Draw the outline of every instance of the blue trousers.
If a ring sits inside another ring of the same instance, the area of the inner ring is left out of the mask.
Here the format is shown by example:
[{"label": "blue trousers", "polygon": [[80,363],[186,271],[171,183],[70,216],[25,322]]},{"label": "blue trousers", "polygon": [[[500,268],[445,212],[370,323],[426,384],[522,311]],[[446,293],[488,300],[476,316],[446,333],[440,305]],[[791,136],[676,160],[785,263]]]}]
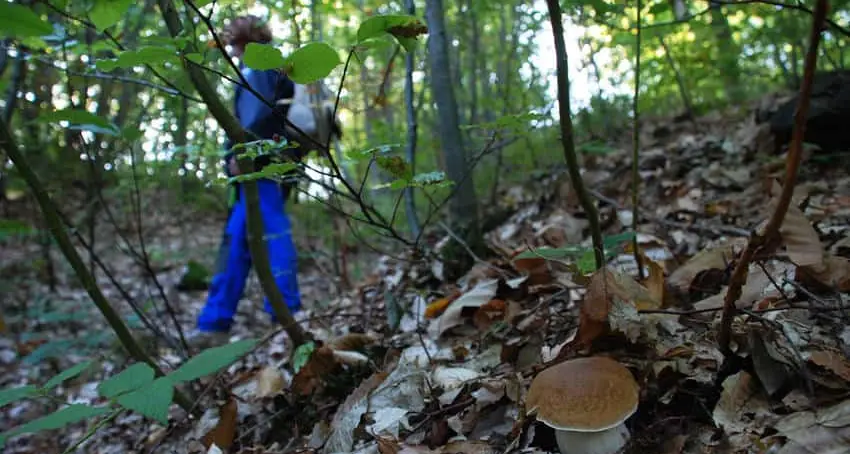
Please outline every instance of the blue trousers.
[{"label": "blue trousers", "polygon": [[[226,225],[219,255],[217,270],[211,282],[206,305],[202,310],[197,321],[198,329],[202,331],[229,331],[251,267],[251,259],[248,243],[246,198],[244,192],[244,186],[240,185],[240,196],[233,207]],[[291,226],[290,221],[284,209],[284,201],[280,185],[273,181],[261,179],[257,181],[261,212],[265,231],[264,242],[266,244],[270,263],[276,284],[283,296],[286,304],[293,313],[301,309],[301,301],[297,279],[297,255],[291,235]],[[266,311],[277,320],[266,297],[264,305]]]}]

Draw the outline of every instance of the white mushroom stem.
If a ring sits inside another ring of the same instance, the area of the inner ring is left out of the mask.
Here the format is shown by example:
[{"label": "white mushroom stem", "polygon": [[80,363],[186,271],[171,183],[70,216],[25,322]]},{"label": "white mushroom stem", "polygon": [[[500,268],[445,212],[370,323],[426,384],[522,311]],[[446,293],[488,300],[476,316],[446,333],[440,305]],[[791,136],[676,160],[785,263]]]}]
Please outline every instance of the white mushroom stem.
[{"label": "white mushroom stem", "polygon": [[582,432],[560,429],[555,429],[556,440],[561,454],[614,454],[624,447],[630,436],[629,431],[625,424],[621,424],[612,428],[606,430],[595,432]]}]

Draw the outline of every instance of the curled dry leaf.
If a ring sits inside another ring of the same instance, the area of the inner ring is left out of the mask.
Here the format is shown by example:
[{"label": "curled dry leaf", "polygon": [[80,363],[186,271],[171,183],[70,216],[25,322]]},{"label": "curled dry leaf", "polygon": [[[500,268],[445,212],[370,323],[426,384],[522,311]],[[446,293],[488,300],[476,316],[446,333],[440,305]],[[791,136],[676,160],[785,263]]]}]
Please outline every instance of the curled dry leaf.
[{"label": "curled dry leaf", "polygon": [[436,330],[437,337],[442,336],[448,329],[464,324],[463,310],[469,308],[479,308],[491,300],[495,295],[498,288],[499,280],[489,280],[480,283],[451,303],[442,315],[432,323]]},{"label": "curled dry leaf", "polygon": [[366,347],[375,344],[378,340],[372,335],[364,333],[351,333],[341,336],[331,341],[328,345],[335,350],[352,351],[361,350]]},{"label": "curled dry leaf", "polygon": [[[612,306],[616,300],[637,310],[642,309],[658,309],[661,305],[660,301],[654,299],[647,289],[630,277],[619,272],[608,268],[603,268],[593,273],[584,299],[580,308],[580,323],[576,341],[585,346],[608,329],[609,325]],[[616,314],[625,314],[632,312],[623,307],[618,307]],[[637,320],[637,312],[629,317],[632,321]]]},{"label": "curled dry leaf", "polygon": [[438,299],[427,305],[425,312],[425,317],[430,319],[435,318],[442,314],[451,303],[461,296],[461,294],[458,290],[449,295],[449,296]]},{"label": "curled dry leaf", "polygon": [[513,267],[519,272],[528,277],[527,282],[528,285],[545,285],[551,283],[554,279],[548,264],[547,260],[541,257],[529,257],[525,258],[513,259]]}]

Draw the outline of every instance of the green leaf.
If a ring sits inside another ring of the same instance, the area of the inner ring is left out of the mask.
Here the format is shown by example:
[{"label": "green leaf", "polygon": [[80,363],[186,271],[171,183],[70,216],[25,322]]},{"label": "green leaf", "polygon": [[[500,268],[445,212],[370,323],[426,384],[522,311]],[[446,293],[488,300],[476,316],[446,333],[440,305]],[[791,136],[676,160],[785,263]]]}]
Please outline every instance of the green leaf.
[{"label": "green leaf", "polygon": [[315,343],[311,341],[306,343],[299,346],[295,351],[293,355],[293,370],[296,374],[309,360],[315,350]]},{"label": "green leaf", "polygon": [[127,409],[134,411],[159,422],[165,426],[168,422],[168,409],[172,402],[174,391],[174,381],[170,375],[159,378],[136,390],[118,397],[116,401],[119,405]]},{"label": "green leaf", "polygon": [[107,398],[111,399],[121,394],[136,390],[148,384],[154,380],[155,372],[147,363],[137,363],[124,370],[103,382],[99,385],[98,390],[101,395]]},{"label": "green leaf", "polygon": [[147,64],[155,65],[164,63],[169,61],[178,62],[177,52],[172,46],[148,46],[133,50],[125,51],[119,54],[116,58],[112,59],[98,60],[95,64],[96,68],[103,71],[111,71],[120,68],[130,68]]},{"label": "green leaf", "polygon": [[362,23],[358,29],[357,34],[357,39],[358,43],[374,38],[386,33],[394,36],[405,49],[409,52],[416,41],[415,37],[427,31],[427,29],[424,25],[417,17],[409,15],[377,15],[369,18]]},{"label": "green leaf", "polygon": [[185,58],[191,62],[199,65],[203,63],[204,59],[203,55],[199,53],[188,53],[184,55],[184,59]]},{"label": "green leaf", "polygon": [[71,424],[108,413],[111,409],[108,407],[94,407],[82,404],[72,404],[51,414],[44,416],[12,429],[0,435],[0,446],[2,446],[8,438],[20,434],[59,429]]},{"label": "green leaf", "polygon": [[58,122],[65,121],[71,124],[76,129],[81,129],[90,130],[93,132],[101,133],[106,132],[114,135],[118,133],[117,128],[111,122],[106,119],[84,110],[80,109],[63,109],[39,115],[39,120],[50,122]]},{"label": "green leaf", "polygon": [[21,5],[11,3],[3,0],[0,4],[0,36],[8,37],[13,36],[20,38],[44,36],[53,33],[53,28],[51,24],[43,20],[33,11],[29,8]]},{"label": "green leaf", "polygon": [[254,347],[257,341],[254,339],[247,339],[241,341],[205,350],[199,354],[190,359],[179,368],[168,375],[173,379],[174,383],[193,380],[208,375],[217,371],[222,368],[227,366],[234,362]]},{"label": "green leaf", "polygon": [[635,237],[635,233],[631,231],[627,231],[619,234],[603,237],[603,248],[607,250],[616,247],[625,242],[631,241]]},{"label": "green leaf", "polygon": [[414,176],[413,179],[413,184],[416,186],[423,186],[440,185],[445,182],[445,173],[441,171],[435,171],[433,172],[421,173]]},{"label": "green leaf", "polygon": [[376,161],[379,167],[389,173],[396,178],[409,179],[413,176],[410,167],[406,161],[399,156],[377,156]]},{"label": "green leaf", "polygon": [[341,62],[338,53],[330,46],[324,43],[318,42],[312,42],[298,49],[286,58],[286,68],[287,74],[294,82],[302,84],[307,84],[321,79],[328,76],[332,70],[338,66]]},{"label": "green leaf", "polygon": [[15,401],[37,394],[38,388],[32,385],[22,386],[0,390],[0,408]]},{"label": "green leaf", "polygon": [[85,362],[84,362],[67,369],[50,379],[43,387],[43,389],[48,390],[53,388],[59,385],[63,382],[77,376],[94,364],[94,360],[90,360]]},{"label": "green leaf", "polygon": [[577,262],[579,269],[582,273],[586,275],[591,273],[595,271],[596,269],[595,255],[592,248],[588,248],[581,256]]},{"label": "green leaf", "polygon": [[100,32],[117,23],[121,18],[125,16],[133,0],[97,0],[89,13],[89,17],[96,28]]},{"label": "green leaf", "polygon": [[243,63],[249,68],[257,70],[268,70],[282,68],[285,64],[285,60],[281,54],[280,50],[268,44],[252,43],[248,43],[245,48],[245,51],[242,58]]},{"label": "green leaf", "polygon": [[29,365],[36,364],[49,357],[56,357],[65,355],[74,345],[74,343],[67,339],[59,339],[57,340],[49,341],[39,346],[23,359],[22,362]]}]

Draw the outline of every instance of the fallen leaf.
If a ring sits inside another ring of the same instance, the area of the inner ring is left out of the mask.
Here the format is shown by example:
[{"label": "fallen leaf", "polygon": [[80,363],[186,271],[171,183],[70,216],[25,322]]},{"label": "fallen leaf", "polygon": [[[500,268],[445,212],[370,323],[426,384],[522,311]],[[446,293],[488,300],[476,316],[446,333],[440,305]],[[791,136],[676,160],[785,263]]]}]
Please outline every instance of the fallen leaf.
[{"label": "fallen leaf", "polygon": [[277,367],[267,366],[260,370],[256,375],[257,385],[255,391],[255,397],[259,399],[270,397],[279,393],[284,389],[284,376]]},{"label": "fallen leaf", "polygon": [[830,407],[822,408],[812,411],[803,411],[791,414],[783,418],[773,426],[779,433],[767,439],[773,439],[779,437],[787,438],[787,442],[776,454],[819,454],[824,453],[847,454],[850,450],[850,400],[845,400]]},{"label": "fallen leaf", "polygon": [[236,432],[238,404],[235,398],[231,396],[228,400],[219,410],[219,420],[214,429],[206,434],[202,441],[205,448],[210,449],[214,446],[224,451],[230,450]]},{"label": "fallen leaf", "polygon": [[435,323],[437,337],[442,336],[445,332],[454,327],[462,325],[464,321],[462,313],[464,309],[481,307],[493,298],[498,288],[499,280],[489,280],[480,283],[451,303],[442,315],[434,321]]},{"label": "fallen leaf", "polygon": [[328,346],[323,346],[314,350],[307,362],[298,372],[293,378],[292,385],[293,390],[300,395],[304,396],[312,394],[320,387],[322,379],[330,374],[338,365],[334,355],[334,351]]},{"label": "fallen leaf", "polygon": [[445,311],[447,307],[461,295],[461,293],[456,291],[452,294],[446,297],[438,299],[429,304],[426,308],[425,313],[425,317],[430,319],[437,317]]},{"label": "fallen leaf", "polygon": [[484,331],[488,330],[494,323],[505,318],[507,310],[507,305],[504,300],[493,299],[477,309],[473,317],[473,321],[475,325],[479,330]]},{"label": "fallen leaf", "polygon": [[693,280],[700,272],[710,269],[724,270],[733,259],[747,243],[747,239],[735,237],[728,240],[717,246],[705,249],[696,254],[692,257],[684,264],[678,268],[668,277],[667,282],[682,291],[688,290]]},{"label": "fallen leaf", "polygon": [[529,257],[514,259],[512,263],[515,270],[528,277],[527,281],[528,285],[544,285],[552,282],[554,278],[546,259],[542,257]]},{"label": "fallen leaf", "polygon": [[850,291],[850,260],[844,258],[831,255],[827,255],[820,265],[812,266],[801,266],[798,270],[798,279],[805,284],[808,279],[813,279],[818,283],[841,292],[846,292]]},{"label": "fallen leaf", "polygon": [[[795,199],[789,206],[779,230],[789,258],[798,266],[819,266],[823,263],[824,253],[819,237],[808,219],[798,207]],[[771,182],[770,192],[772,196],[767,205],[768,212],[772,213],[775,209],[782,191],[782,187],[774,178]],[[765,221],[758,230],[762,230],[766,223]],[[793,198],[798,200],[799,196]]]},{"label": "fallen leaf", "polygon": [[837,352],[822,350],[817,350],[810,353],[809,361],[832,372],[846,381],[850,383],[850,361],[843,355]]}]

